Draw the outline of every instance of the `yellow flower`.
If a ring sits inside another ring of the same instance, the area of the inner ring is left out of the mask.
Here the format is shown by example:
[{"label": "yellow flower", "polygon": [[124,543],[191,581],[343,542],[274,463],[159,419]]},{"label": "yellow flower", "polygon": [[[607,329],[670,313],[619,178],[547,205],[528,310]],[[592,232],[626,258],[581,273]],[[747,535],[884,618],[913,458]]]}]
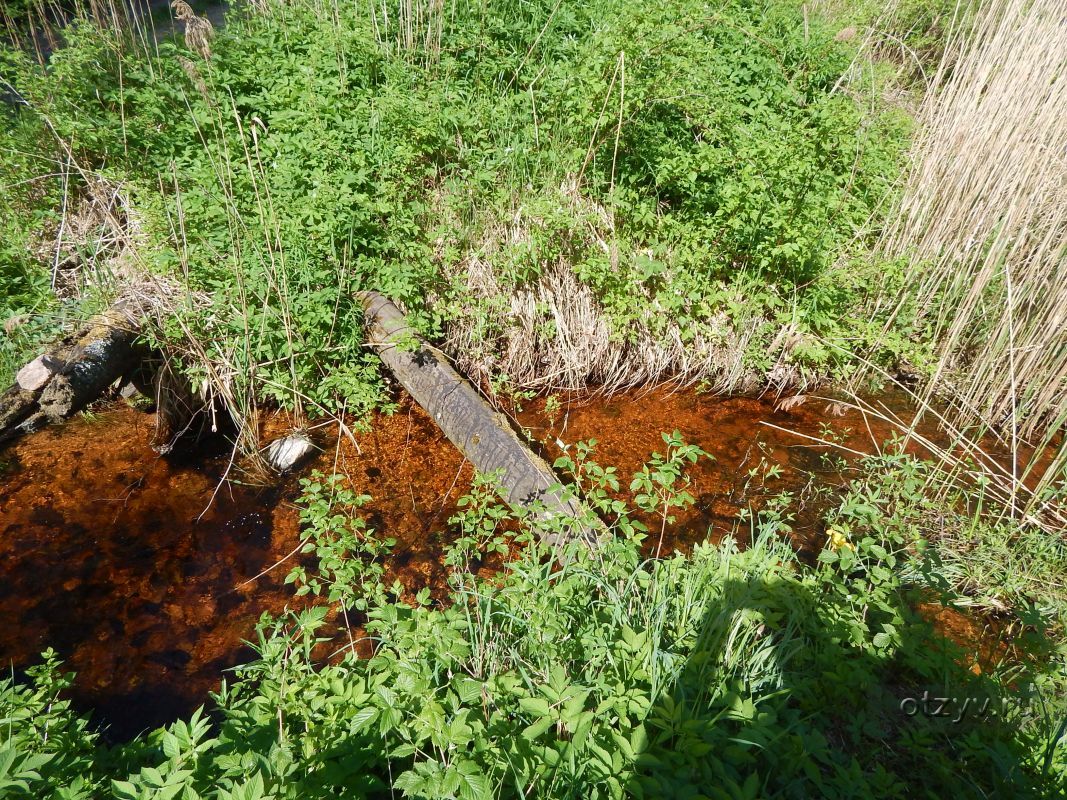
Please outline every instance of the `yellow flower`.
[{"label": "yellow flower", "polygon": [[832,527],[828,531],[830,546],[837,551],[841,549],[856,550],[852,543],[848,541],[848,535],[847,531]]}]

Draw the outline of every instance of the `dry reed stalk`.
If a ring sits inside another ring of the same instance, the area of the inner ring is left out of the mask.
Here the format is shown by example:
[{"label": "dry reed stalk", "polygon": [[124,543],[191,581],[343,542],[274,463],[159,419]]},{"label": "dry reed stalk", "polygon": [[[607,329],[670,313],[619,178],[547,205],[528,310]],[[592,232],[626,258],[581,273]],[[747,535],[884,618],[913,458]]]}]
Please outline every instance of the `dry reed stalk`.
[{"label": "dry reed stalk", "polygon": [[454,3],[446,11],[445,0],[375,0],[371,0],[369,7],[376,38],[380,47],[395,48],[396,53],[408,53],[423,52],[427,63],[432,64],[437,62],[440,56],[445,17],[454,13]]},{"label": "dry reed stalk", "polygon": [[1067,417],[1067,72],[1064,68],[1067,31],[1062,0],[1006,0],[980,9],[968,36],[931,79],[932,88],[921,110],[922,125],[900,210],[888,226],[880,246],[881,256],[908,259],[921,310],[936,336],[938,360],[929,388],[954,394],[965,416],[1004,428],[1013,440],[1060,428]]},{"label": "dry reed stalk", "polygon": [[211,55],[210,44],[214,34],[214,29],[211,22],[205,17],[197,16],[189,4],[183,0],[174,0],[172,6],[174,10],[176,20],[185,23],[185,40],[188,47],[206,61],[210,60]]},{"label": "dry reed stalk", "polygon": [[[947,499],[955,489],[970,494],[979,489],[982,496],[994,501],[994,514],[1013,517],[1059,537],[1067,527],[1067,510],[1061,492],[1049,492],[1049,488],[1061,478],[1067,465],[1067,446],[1048,451],[1046,440],[1034,448],[1030,460],[1021,473],[1018,468],[1022,460],[1016,448],[1011,447],[1009,468],[1003,465],[1005,458],[988,452],[983,442],[995,437],[1001,447],[1008,442],[995,430],[956,409],[938,410],[944,406],[935,402],[929,387],[913,390],[899,383],[885,370],[861,356],[843,350],[830,341],[826,345],[837,350],[844,356],[854,359],[866,369],[854,374],[851,382],[865,382],[865,376],[874,374],[906,393],[916,409],[910,420],[904,421],[881,402],[873,403],[863,399],[853,385],[846,387],[851,401],[835,401],[838,405],[860,411],[867,418],[879,419],[897,429],[904,437],[903,445],[913,441],[929,453],[928,461],[933,467],[925,488],[929,496]],[[947,437],[948,444],[942,447],[919,433],[920,423],[932,417],[938,430]],[[1042,470],[1036,479],[1026,481],[1034,469]],[[826,445],[837,446],[833,441],[823,441]],[[876,448],[880,445],[871,435]]]},{"label": "dry reed stalk", "polygon": [[158,55],[157,38],[150,10],[144,3],[125,0],[35,0],[25,14],[24,25],[20,28],[7,10],[0,3],[0,29],[5,31],[9,42],[18,50],[32,50],[39,64],[44,66],[52,53],[64,45],[64,28],[75,21],[87,22],[112,35],[114,44],[122,50],[135,49],[145,56]]}]

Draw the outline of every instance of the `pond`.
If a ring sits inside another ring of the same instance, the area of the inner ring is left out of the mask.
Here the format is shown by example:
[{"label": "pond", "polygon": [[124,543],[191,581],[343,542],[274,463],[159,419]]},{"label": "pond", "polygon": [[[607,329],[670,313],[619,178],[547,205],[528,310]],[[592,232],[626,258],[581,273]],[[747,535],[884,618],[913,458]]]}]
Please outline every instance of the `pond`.
[{"label": "pond", "polygon": [[[243,472],[224,441],[207,442],[164,458],[150,449],[153,416],[123,404],[107,407],[22,439],[0,452],[0,615],[0,660],[18,669],[35,662],[43,648],[53,647],[77,675],[74,699],[80,708],[91,709],[116,740],[184,715],[205,701],[229,668],[252,657],[246,644],[260,615],[300,606],[284,577],[302,559],[296,478],[265,483]],[[846,480],[850,471],[839,450],[813,440],[830,436],[852,451],[873,453],[896,432],[892,425],[824,400],[811,399],[784,409],[769,399],[719,396],[663,389],[606,398],[576,394],[534,399],[511,413],[551,461],[563,445],[596,438],[595,461],[617,467],[623,486],[653,451],[663,452],[662,432],[676,431],[714,456],[691,469],[694,506],[680,513],[663,544],[664,552],[732,534],[744,543],[748,526],[738,516],[786,490],[798,500],[790,537],[803,558],[814,557],[826,539],[819,517],[829,490]],[[322,451],[304,470],[346,473],[356,489],[375,498],[363,510],[369,526],[398,540],[388,564],[387,583],[397,578],[411,594],[426,586],[438,600],[448,595],[443,557],[449,543],[448,520],[472,480],[472,469],[421,409],[405,397],[395,415],[376,415],[354,441],[326,427],[317,432]],[[904,395],[883,396],[886,409],[908,414]],[[279,416],[266,424],[280,434],[286,421]]]}]

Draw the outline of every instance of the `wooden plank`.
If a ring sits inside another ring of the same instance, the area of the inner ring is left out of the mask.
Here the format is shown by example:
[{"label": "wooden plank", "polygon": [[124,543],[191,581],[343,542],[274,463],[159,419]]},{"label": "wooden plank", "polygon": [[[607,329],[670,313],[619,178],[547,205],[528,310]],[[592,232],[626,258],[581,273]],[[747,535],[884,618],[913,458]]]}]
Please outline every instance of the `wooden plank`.
[{"label": "wooden plank", "polygon": [[564,497],[561,489],[552,489],[561,483],[548,464],[529,449],[512,428],[506,418],[492,409],[475,387],[456,372],[439,351],[420,339],[408,324],[402,312],[387,298],[376,292],[361,292],[360,297],[364,310],[370,343],[400,383],[421,407],[427,411],[450,441],[483,473],[501,472],[500,489],[503,498],[513,507],[530,511],[561,526],[559,535],[549,534],[543,537],[554,546],[565,540],[578,537],[594,544],[600,528],[581,502]]}]

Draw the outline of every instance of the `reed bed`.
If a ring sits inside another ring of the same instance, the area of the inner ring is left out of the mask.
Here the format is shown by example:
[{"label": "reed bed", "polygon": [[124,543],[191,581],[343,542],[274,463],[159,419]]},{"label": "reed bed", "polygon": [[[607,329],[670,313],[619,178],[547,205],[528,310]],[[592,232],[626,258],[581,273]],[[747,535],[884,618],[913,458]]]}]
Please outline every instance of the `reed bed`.
[{"label": "reed bed", "polygon": [[963,417],[1000,428],[1014,441],[1061,429],[1067,416],[1067,283],[1067,75],[1063,61],[1067,40],[1063,3],[1058,0],[1009,0],[981,7],[965,37],[958,22],[949,39],[958,42],[931,77],[931,89],[920,111],[921,128],[901,205],[888,224],[880,246],[881,256],[907,259],[920,311],[936,341],[936,357],[929,388],[953,397]]}]

